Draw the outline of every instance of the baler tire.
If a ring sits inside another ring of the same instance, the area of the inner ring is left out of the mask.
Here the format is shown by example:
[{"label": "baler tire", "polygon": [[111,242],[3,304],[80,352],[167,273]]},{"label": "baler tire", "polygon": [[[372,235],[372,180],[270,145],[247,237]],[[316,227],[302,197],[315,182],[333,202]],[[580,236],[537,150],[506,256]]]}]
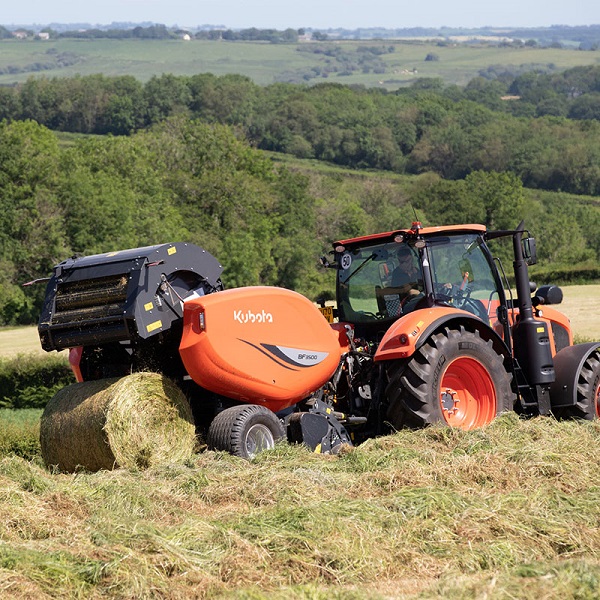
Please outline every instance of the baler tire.
[{"label": "baler tire", "polygon": [[207,445],[210,450],[217,450],[226,451],[236,456],[248,459],[254,458],[258,453],[274,447],[275,443],[285,436],[285,431],[281,422],[273,412],[265,407],[257,405],[241,405],[226,409],[216,415],[211,424],[207,436]]},{"label": "baler tire", "polygon": [[594,420],[600,418],[600,350],[593,351],[583,364],[576,378],[577,384],[576,389],[577,399],[575,405],[556,409],[553,411],[556,417],[562,419],[571,419]]},{"label": "baler tire", "polygon": [[503,356],[494,349],[491,340],[485,341],[477,331],[469,331],[461,327],[447,327],[431,336],[409,359],[392,361],[388,368],[389,383],[385,391],[389,402],[387,414],[388,421],[396,429],[407,428],[418,428],[437,423],[469,430],[489,424],[497,415],[514,409],[515,397],[511,387],[511,376],[505,368]]}]

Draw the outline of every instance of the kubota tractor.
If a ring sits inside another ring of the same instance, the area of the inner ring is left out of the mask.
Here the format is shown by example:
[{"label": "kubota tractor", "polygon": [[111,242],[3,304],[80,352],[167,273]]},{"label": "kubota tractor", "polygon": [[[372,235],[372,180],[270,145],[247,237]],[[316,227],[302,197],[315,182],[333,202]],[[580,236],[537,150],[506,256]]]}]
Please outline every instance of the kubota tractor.
[{"label": "kubota tractor", "polygon": [[[557,286],[543,286],[534,294],[526,265],[535,263],[535,240],[525,236],[522,224],[512,231],[487,231],[481,224],[423,228],[416,222],[411,228],[335,242],[332,261],[322,260],[337,273],[337,306],[318,308],[296,292],[274,287],[252,287],[224,290],[220,280],[222,268],[215,258],[195,245],[174,243],[66,260],[55,267],[38,327],[43,348],[49,351],[69,348],[71,365],[79,381],[127,375],[133,371],[154,370],[171,377],[190,400],[199,433],[206,437],[209,447],[249,458],[283,438],[321,452],[335,452],[344,444],[352,444],[405,427],[420,427],[438,422],[466,429],[487,425],[501,412],[515,410],[524,415],[554,414],[560,417],[598,418],[600,400],[600,342],[574,345],[568,319],[549,305],[562,301],[562,293]],[[516,298],[512,297],[504,271],[493,258],[486,241],[501,237],[512,237]]]}]

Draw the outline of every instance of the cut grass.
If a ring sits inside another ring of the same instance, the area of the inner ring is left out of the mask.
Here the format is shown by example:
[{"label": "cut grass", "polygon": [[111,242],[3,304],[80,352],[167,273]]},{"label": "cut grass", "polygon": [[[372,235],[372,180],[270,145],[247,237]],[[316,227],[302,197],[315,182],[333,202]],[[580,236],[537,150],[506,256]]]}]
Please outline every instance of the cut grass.
[{"label": "cut grass", "polygon": [[600,502],[600,423],[557,422],[549,418],[524,421],[508,414],[484,429],[468,432],[434,427],[373,440],[336,457],[315,455],[302,448],[283,445],[249,463],[222,453],[207,452],[187,461],[139,471],[124,471],[52,475],[33,462],[9,455],[0,461],[0,517],[7,525],[0,535],[0,585],[42,596],[94,597],[319,598],[356,598],[573,597],[592,598],[600,579],[600,533],[597,527]]}]

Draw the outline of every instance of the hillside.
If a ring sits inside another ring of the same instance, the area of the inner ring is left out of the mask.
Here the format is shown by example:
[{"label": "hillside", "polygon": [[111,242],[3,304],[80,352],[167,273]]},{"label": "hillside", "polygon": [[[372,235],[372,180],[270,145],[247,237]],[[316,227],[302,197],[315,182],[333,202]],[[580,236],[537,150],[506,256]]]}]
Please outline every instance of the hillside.
[{"label": "hillside", "polygon": [[[313,455],[298,447],[281,447],[251,462],[208,451],[185,463],[173,464],[143,472],[121,470],[71,475],[52,474],[40,466],[38,457],[29,462],[5,452],[0,462],[0,514],[4,525],[0,540],[0,588],[12,598],[100,598],[293,598],[318,600],[328,598],[595,598],[600,584],[600,536],[598,528],[600,477],[600,426],[596,423],[558,423],[549,418],[521,422],[513,415],[499,418],[487,429],[468,432],[437,428],[380,438],[334,457]],[[0,412],[6,439],[6,415]]]},{"label": "hillside", "polygon": [[[446,84],[466,85],[473,78],[491,69],[516,73],[533,70],[558,71],[578,66],[598,64],[597,52],[586,52],[565,48],[500,47],[493,45],[440,44],[436,42],[381,40],[352,41],[348,40],[315,44],[270,44],[262,42],[238,42],[195,40],[131,40],[58,39],[45,41],[35,40],[0,40],[0,85],[26,81],[30,77],[68,77],[101,73],[107,76],[131,75],[141,81],[167,73],[178,75],[192,75],[200,73],[212,73],[216,75],[243,74],[262,85],[285,81],[315,84],[326,81],[347,84],[361,84],[391,89],[408,85],[419,77],[441,77]],[[385,49],[374,62],[349,71],[348,64],[360,61],[365,49]],[[428,55],[436,55],[436,60],[425,60]]]}]

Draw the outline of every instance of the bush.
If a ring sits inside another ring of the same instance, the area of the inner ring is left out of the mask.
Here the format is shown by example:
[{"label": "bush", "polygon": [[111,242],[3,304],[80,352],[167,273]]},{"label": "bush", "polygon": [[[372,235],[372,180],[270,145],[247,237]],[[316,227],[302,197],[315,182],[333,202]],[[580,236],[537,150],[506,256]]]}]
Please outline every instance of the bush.
[{"label": "bush", "polygon": [[600,280],[600,268],[595,264],[588,263],[580,265],[570,265],[563,266],[559,265],[548,267],[534,267],[530,269],[530,278],[541,285],[544,283],[551,283],[557,285],[563,285],[588,284],[595,283]]},{"label": "bush", "polygon": [[7,408],[43,408],[49,399],[61,388],[74,382],[73,374],[64,356],[57,355],[51,356],[20,355],[15,358],[7,359],[0,359],[0,407]]}]

